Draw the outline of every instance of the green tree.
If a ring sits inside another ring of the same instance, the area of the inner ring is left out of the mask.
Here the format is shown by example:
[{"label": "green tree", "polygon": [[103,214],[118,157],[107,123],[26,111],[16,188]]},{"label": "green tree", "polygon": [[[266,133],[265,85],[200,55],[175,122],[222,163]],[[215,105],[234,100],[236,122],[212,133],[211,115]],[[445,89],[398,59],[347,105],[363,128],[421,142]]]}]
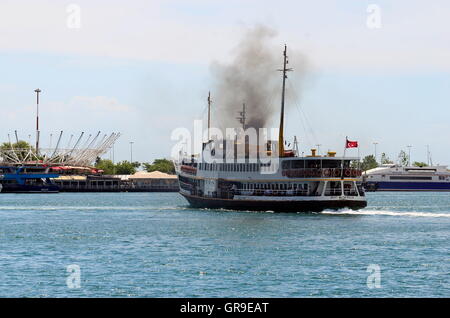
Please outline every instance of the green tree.
[{"label": "green tree", "polygon": [[144,169],[148,172],[158,171],[170,174],[175,174],[175,167],[172,161],[171,161],[167,159],[155,159],[152,164],[148,163],[143,163],[143,165]]},{"label": "green tree", "polygon": [[409,160],[408,156],[405,151],[401,150],[398,156],[398,160],[400,165],[403,166],[407,166],[409,162]]},{"label": "green tree", "polygon": [[141,165],[137,162],[134,162],[132,163],[126,160],[124,161],[122,161],[116,164],[116,174],[123,175],[128,175],[136,173],[136,169]]},{"label": "green tree", "polygon": [[115,166],[111,160],[105,159],[101,159],[99,157],[97,161],[96,159],[95,167],[104,171],[104,174],[108,175],[112,175],[115,174]]},{"label": "green tree", "polygon": [[416,167],[427,167],[428,165],[426,163],[422,162],[414,162],[412,165]]},{"label": "green tree", "polygon": [[393,164],[393,163],[385,153],[383,153],[382,152],[381,157],[380,163],[383,164]]},{"label": "green tree", "polygon": [[[35,152],[35,148],[31,146],[28,142],[20,140],[17,142],[12,144],[9,142],[5,142],[1,145],[0,146],[0,150],[5,151],[14,150],[15,155],[16,155],[19,160],[24,160],[26,157],[29,151]],[[36,158],[29,158],[29,160],[33,160]]]},{"label": "green tree", "polygon": [[365,157],[364,157],[361,163],[361,169],[364,171],[372,169],[378,167],[378,164],[375,159],[374,155],[369,155]]}]

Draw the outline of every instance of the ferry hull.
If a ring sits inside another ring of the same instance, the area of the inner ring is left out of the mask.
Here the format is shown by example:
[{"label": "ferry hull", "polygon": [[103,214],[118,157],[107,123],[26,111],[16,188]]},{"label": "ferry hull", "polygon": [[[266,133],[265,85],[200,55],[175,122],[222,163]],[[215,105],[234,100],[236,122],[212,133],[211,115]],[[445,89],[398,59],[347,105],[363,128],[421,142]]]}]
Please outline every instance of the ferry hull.
[{"label": "ferry hull", "polygon": [[59,191],[59,187],[54,185],[43,186],[27,185],[18,185],[16,184],[12,185],[8,185],[4,184],[1,193],[58,193]]},{"label": "ferry hull", "polygon": [[254,211],[294,212],[320,212],[324,210],[337,210],[347,208],[355,210],[361,209],[367,206],[367,202],[359,200],[351,200],[347,199],[343,200],[304,200],[300,201],[294,200],[265,201],[249,200],[225,199],[199,197],[180,193],[185,197],[192,207],[199,208],[224,209]]}]

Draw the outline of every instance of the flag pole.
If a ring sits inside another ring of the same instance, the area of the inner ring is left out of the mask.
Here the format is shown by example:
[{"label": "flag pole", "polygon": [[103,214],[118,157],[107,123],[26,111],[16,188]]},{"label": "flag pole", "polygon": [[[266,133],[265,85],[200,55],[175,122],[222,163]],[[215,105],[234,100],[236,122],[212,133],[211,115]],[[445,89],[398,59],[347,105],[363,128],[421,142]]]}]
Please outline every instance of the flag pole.
[{"label": "flag pole", "polygon": [[360,168],[360,153],[359,142],[358,145],[358,171]]},{"label": "flag pole", "polygon": [[343,157],[341,161],[341,179],[345,178],[344,177],[344,167],[343,165],[346,153],[347,146],[348,142],[348,136],[346,136],[346,142],[345,144]]}]

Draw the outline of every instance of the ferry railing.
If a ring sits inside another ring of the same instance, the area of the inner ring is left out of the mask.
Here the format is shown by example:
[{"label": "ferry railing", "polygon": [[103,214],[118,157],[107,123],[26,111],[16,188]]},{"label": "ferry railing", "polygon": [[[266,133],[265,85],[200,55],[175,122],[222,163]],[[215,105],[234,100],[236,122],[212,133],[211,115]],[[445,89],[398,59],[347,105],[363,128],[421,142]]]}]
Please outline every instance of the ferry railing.
[{"label": "ferry railing", "polygon": [[342,190],[340,189],[327,189],[326,191],[325,189],[324,195],[327,196],[338,196],[342,195]]},{"label": "ferry railing", "polygon": [[291,178],[333,178],[342,177],[346,178],[355,177],[359,177],[362,175],[362,171],[360,169],[350,168],[301,168],[297,169],[293,168],[287,169],[282,169],[282,175]]},{"label": "ferry railing", "polygon": [[357,189],[344,189],[344,195],[349,196],[358,196],[358,194],[356,190]]},{"label": "ferry railing", "polygon": [[309,194],[307,190],[282,190],[260,189],[248,190],[246,189],[239,189],[235,190],[229,190],[231,191],[221,190],[220,193],[222,194],[231,195],[231,196],[235,195],[252,196],[314,196],[311,194]]}]

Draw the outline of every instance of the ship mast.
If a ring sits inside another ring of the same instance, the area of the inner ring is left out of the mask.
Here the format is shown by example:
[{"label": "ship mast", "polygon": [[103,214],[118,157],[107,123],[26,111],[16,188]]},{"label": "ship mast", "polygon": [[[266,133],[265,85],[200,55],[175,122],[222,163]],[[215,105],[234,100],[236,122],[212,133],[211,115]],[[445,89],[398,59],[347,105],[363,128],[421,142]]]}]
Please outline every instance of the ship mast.
[{"label": "ship mast", "polygon": [[33,91],[36,92],[37,101],[36,106],[37,104],[36,119],[36,147],[35,152],[36,150],[36,155],[39,155],[39,142],[40,136],[39,125],[39,93],[41,93],[41,90],[38,88]]},{"label": "ship mast", "polygon": [[208,104],[208,142],[209,142],[211,138],[210,137],[210,131],[211,125],[210,127],[211,115],[211,99],[210,92],[208,92],[208,100],[207,98]]},{"label": "ship mast", "polygon": [[289,71],[292,71],[292,69],[286,67],[288,63],[287,56],[287,47],[285,44],[284,55],[284,59],[283,70],[278,70],[283,72],[282,90],[281,109],[280,123],[279,134],[279,139],[278,143],[279,149],[279,155],[280,157],[284,157],[284,116],[285,94],[285,82],[287,77],[286,73]]},{"label": "ship mast", "polygon": [[246,128],[246,107],[245,103],[243,103],[243,107],[241,112],[239,112],[240,117],[237,117],[237,120],[238,118],[240,124],[242,124],[242,127],[245,132]]}]

